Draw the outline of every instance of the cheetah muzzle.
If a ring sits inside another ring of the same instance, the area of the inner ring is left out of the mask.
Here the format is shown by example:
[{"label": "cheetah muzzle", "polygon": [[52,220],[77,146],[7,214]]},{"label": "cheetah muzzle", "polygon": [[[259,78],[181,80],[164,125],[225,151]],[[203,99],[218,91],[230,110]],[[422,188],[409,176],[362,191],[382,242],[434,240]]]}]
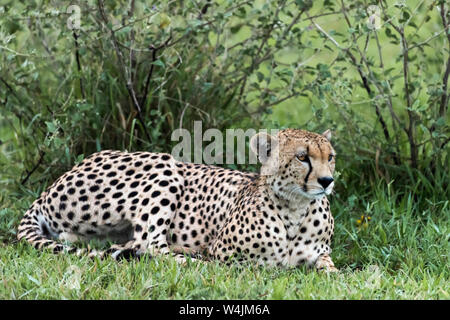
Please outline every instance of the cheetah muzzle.
[{"label": "cheetah muzzle", "polygon": [[[279,131],[276,137],[261,133],[251,138],[250,147],[257,155],[262,164],[260,174],[248,173],[212,166],[179,162],[170,155],[145,152],[128,153],[108,150],[93,154],[59,178],[32,204],[19,225],[18,238],[26,240],[38,249],[48,248],[57,253],[69,252],[79,254],[87,253],[91,256],[121,258],[131,258],[147,253],[151,255],[170,254],[180,261],[185,261],[185,256],[206,253],[209,258],[229,263],[233,261],[252,261],[258,264],[284,266],[297,266],[303,264],[322,270],[336,271],[330,256],[330,246],[334,228],[334,222],[326,196],[330,194],[334,185],[333,176],[336,154],[330,142],[330,131],[318,134],[302,130],[288,129]],[[74,247],[71,243],[79,241],[88,241],[93,238],[109,240],[115,243],[108,249],[99,251]]]}]

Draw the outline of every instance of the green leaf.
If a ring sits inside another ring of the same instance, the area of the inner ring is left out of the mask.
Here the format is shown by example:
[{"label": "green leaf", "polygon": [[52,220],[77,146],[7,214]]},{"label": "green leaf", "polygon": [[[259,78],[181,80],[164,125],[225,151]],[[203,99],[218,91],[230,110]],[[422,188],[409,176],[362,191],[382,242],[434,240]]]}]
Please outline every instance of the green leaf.
[{"label": "green leaf", "polygon": [[230,28],[231,33],[234,34],[235,34],[241,29],[242,25],[239,24],[239,25],[234,26]]},{"label": "green leaf", "polygon": [[387,244],[387,242],[388,244],[387,237],[386,233],[381,225],[378,225],[379,234],[383,243],[383,244]]},{"label": "green leaf", "polygon": [[84,158],[84,154],[81,154],[77,156],[75,160],[75,164],[78,164],[82,162]]},{"label": "green leaf", "polygon": [[165,64],[159,59],[158,59],[154,61],[153,64],[160,67],[165,68]]},{"label": "green leaf", "polygon": [[57,129],[56,125],[52,122],[50,122],[46,121],[45,124],[46,122],[48,132],[53,133],[57,131]]},{"label": "green leaf", "polygon": [[313,4],[313,1],[311,0],[295,0],[295,2],[301,11],[302,10],[307,10],[311,8]]},{"label": "green leaf", "polygon": [[259,82],[262,82],[264,79],[264,74],[260,72],[257,72],[256,74]]},{"label": "green leaf", "polygon": [[86,111],[92,109],[93,106],[91,104],[83,103],[84,104],[80,104],[78,105],[79,111]]},{"label": "green leaf", "polygon": [[398,41],[398,39],[396,35],[394,34],[390,28],[386,28],[385,31],[386,36],[390,38],[394,39]]},{"label": "green leaf", "polygon": [[445,126],[446,122],[446,119],[443,117],[439,117],[435,122],[435,126],[437,127],[441,127]]}]

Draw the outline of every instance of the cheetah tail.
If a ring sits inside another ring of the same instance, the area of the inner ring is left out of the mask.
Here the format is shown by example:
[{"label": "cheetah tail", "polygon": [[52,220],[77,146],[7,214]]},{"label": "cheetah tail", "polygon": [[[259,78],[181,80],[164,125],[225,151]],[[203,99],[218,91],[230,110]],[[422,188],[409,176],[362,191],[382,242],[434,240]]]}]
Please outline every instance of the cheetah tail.
[{"label": "cheetah tail", "polygon": [[40,210],[39,205],[35,202],[24,215],[19,225],[17,236],[18,240],[24,239],[37,249],[42,249],[46,248],[52,250],[55,254],[63,251],[67,251],[71,253],[78,253],[79,249],[58,243],[51,238],[51,230],[46,220]]}]

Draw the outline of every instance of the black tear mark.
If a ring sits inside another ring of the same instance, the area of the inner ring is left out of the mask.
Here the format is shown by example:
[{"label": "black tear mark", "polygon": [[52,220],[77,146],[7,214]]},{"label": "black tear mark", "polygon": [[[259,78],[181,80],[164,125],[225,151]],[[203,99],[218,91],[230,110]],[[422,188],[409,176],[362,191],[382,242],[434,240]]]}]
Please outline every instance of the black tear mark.
[{"label": "black tear mark", "polygon": [[[307,190],[307,183],[310,175],[312,171],[312,165],[308,156],[307,154],[306,158],[306,160],[309,166],[309,170],[306,176],[305,175],[305,179],[303,187],[304,192],[308,191]],[[309,147],[307,147],[307,153],[308,155],[309,153]]]}]

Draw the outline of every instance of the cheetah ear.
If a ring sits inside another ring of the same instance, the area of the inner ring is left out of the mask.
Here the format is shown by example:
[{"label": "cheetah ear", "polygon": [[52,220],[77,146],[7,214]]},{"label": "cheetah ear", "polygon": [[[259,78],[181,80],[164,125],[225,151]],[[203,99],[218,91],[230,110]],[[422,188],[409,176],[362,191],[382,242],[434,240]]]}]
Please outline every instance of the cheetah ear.
[{"label": "cheetah ear", "polygon": [[327,140],[331,141],[332,133],[331,135],[331,130],[329,129],[322,133],[322,134]]},{"label": "cheetah ear", "polygon": [[253,152],[257,155],[259,159],[262,164],[266,163],[271,155],[272,150],[275,148],[275,143],[276,139],[272,136],[264,132],[260,132],[252,137],[250,140],[250,147]]}]

